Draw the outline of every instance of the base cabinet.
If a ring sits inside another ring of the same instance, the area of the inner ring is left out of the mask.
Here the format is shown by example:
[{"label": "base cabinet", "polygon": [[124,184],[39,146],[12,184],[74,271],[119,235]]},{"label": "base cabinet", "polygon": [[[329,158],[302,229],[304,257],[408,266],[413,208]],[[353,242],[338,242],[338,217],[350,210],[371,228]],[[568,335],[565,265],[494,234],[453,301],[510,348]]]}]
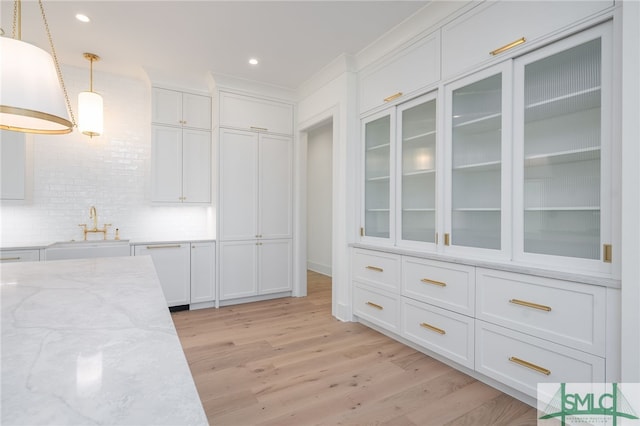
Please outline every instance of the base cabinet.
[{"label": "base cabinet", "polygon": [[421,349],[426,353],[446,359],[480,380],[492,383],[498,382],[512,389],[513,396],[531,404],[535,401],[538,383],[584,382],[619,382],[618,353],[615,342],[617,335],[614,314],[618,293],[602,286],[501,270],[479,265],[420,258],[388,249],[380,251],[362,247],[352,248],[351,269],[352,307],[356,320],[361,320]]},{"label": "base cabinet", "polygon": [[138,256],[145,255],[151,256],[162,288],[169,307],[184,305],[190,304],[190,243],[179,243],[177,244],[160,244],[136,245],[134,249],[134,255]]},{"label": "base cabinet", "polygon": [[190,309],[194,309],[208,307],[212,307],[215,300],[215,243],[211,242],[195,242],[191,243],[190,254]]},{"label": "base cabinet", "polygon": [[26,249],[22,250],[0,250],[0,263],[21,262],[36,261],[40,261],[40,251],[36,249]]},{"label": "base cabinet", "polygon": [[223,301],[292,291],[292,239],[282,240],[257,240],[221,242],[220,247],[220,300]]}]

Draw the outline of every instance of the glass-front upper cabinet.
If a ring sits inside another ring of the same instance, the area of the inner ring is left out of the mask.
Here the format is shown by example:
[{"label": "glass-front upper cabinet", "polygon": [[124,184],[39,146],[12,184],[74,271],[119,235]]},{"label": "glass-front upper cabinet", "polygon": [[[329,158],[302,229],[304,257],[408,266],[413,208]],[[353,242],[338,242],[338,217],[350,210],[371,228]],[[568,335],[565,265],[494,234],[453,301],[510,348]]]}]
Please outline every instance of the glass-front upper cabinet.
[{"label": "glass-front upper cabinet", "polygon": [[446,87],[446,103],[447,107],[446,124],[447,131],[446,140],[447,154],[446,158],[445,225],[444,245],[446,250],[478,252],[487,251],[493,255],[503,252],[508,253],[510,219],[507,195],[510,189],[510,180],[503,177],[510,175],[510,140],[505,140],[510,134],[510,118],[507,114],[510,109],[510,72],[506,63],[472,75]]},{"label": "glass-front upper cabinet", "polygon": [[367,238],[372,238],[379,241],[387,240],[389,242],[393,241],[394,207],[392,197],[392,190],[395,180],[393,176],[395,167],[392,161],[394,157],[394,147],[392,143],[393,136],[392,129],[395,129],[395,116],[392,111],[386,111],[362,120],[362,133],[364,137],[364,171],[363,212],[361,236]]},{"label": "glass-front upper cabinet", "polygon": [[398,106],[397,111],[397,125],[398,157],[397,168],[399,172],[399,178],[396,203],[399,207],[398,230],[399,245],[436,245],[436,150],[436,100],[434,92]]},{"label": "glass-front upper cabinet", "polygon": [[571,262],[583,269],[606,271],[612,256],[611,241],[611,178],[610,168],[611,126],[609,114],[611,110],[611,63],[610,25],[605,24],[554,44],[514,61],[514,134],[515,140],[514,187],[515,254],[516,258],[561,264]]}]

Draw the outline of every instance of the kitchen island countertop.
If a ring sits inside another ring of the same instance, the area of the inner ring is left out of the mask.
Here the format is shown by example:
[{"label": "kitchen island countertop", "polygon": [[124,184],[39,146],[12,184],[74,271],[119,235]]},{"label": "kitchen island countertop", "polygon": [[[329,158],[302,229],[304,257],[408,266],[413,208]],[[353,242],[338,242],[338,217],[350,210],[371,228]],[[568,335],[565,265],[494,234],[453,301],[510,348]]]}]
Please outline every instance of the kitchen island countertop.
[{"label": "kitchen island countertop", "polygon": [[2,425],[29,424],[192,425],[207,424],[207,420],[169,312],[151,258],[146,257],[125,257],[3,264],[0,268],[0,283],[2,303],[2,416]]}]

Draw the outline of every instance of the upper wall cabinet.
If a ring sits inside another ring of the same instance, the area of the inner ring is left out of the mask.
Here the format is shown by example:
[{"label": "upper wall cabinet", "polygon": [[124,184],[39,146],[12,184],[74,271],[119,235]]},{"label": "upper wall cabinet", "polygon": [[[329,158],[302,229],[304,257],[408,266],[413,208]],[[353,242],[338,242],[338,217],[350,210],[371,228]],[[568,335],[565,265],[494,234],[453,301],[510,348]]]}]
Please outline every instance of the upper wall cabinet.
[{"label": "upper wall cabinet", "polygon": [[437,82],[440,78],[440,33],[438,31],[425,37],[380,63],[373,64],[361,71],[359,79],[360,87],[360,112],[363,113],[389,102],[402,101],[409,98],[430,84]]},{"label": "upper wall cabinet", "polygon": [[221,91],[220,94],[220,100],[219,125],[222,127],[289,135],[293,135],[293,105],[254,97]]},{"label": "upper wall cabinet", "polygon": [[26,149],[25,134],[11,131],[0,131],[0,151],[1,169],[0,182],[1,186],[0,199],[5,200],[25,200],[25,178],[26,156]]},{"label": "upper wall cabinet", "polygon": [[158,124],[198,129],[211,130],[211,98],[207,96],[154,87],[152,94],[153,98],[152,103],[152,122]]},{"label": "upper wall cabinet", "polygon": [[537,1],[490,1],[474,8],[442,28],[442,70],[443,78],[453,77],[495,57],[508,57],[519,50],[515,46],[535,41],[546,35],[593,15],[613,5],[613,1],[561,1],[557,2]]}]

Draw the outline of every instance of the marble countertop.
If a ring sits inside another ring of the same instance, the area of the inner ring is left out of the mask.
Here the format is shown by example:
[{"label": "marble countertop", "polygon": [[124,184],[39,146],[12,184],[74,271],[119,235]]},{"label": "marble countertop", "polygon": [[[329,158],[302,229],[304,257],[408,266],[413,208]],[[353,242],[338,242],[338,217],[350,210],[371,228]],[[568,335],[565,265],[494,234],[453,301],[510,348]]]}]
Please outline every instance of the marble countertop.
[{"label": "marble countertop", "polygon": [[161,289],[151,258],[144,256],[1,264],[0,269],[2,336],[2,396],[1,425],[79,424],[140,425],[196,425],[208,423]]}]

